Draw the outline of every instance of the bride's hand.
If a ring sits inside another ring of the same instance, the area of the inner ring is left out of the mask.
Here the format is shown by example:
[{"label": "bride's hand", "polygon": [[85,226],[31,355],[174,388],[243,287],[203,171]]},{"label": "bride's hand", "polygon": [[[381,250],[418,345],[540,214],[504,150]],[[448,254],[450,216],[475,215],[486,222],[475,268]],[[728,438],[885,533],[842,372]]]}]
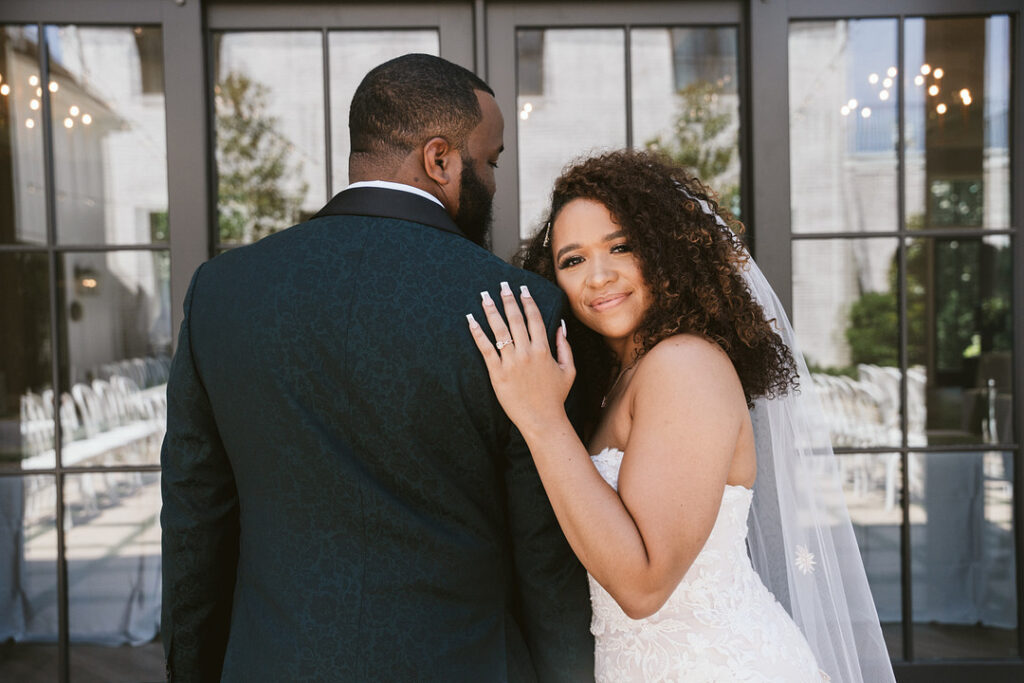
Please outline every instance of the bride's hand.
[{"label": "bride's hand", "polygon": [[501,299],[508,322],[507,327],[487,291],[481,293],[484,315],[498,343],[497,347],[489,339],[471,313],[467,317],[471,333],[485,361],[496,396],[508,416],[521,431],[531,428],[542,428],[546,422],[564,418],[564,403],[575,378],[575,368],[570,347],[566,339],[564,322],[556,334],[557,361],[551,354],[544,322],[541,313],[525,285],[521,287],[522,313],[508,284],[503,282],[501,286]]}]

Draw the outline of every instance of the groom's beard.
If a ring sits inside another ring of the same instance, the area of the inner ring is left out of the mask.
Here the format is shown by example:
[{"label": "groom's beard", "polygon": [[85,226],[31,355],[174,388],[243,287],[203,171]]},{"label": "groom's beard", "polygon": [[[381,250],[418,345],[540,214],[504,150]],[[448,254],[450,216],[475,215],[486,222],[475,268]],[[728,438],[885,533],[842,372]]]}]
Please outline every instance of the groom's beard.
[{"label": "groom's beard", "polygon": [[463,157],[463,166],[461,176],[461,187],[459,195],[459,208],[454,220],[459,229],[472,241],[485,248],[492,221],[493,197],[477,173],[472,158]]}]

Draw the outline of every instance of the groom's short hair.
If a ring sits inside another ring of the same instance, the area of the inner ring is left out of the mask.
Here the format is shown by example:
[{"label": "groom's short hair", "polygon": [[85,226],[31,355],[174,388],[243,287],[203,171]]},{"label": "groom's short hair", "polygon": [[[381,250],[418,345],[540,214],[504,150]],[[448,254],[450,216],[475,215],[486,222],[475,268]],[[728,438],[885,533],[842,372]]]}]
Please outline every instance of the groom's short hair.
[{"label": "groom's short hair", "polygon": [[492,89],[471,71],[439,57],[425,54],[407,54],[377,66],[365,76],[355,92],[350,106],[349,123],[352,156],[370,159],[384,157],[404,158],[409,152],[433,137],[444,137],[456,149],[462,149],[466,138],[482,119],[482,113],[475,92],[479,90],[494,95]]}]

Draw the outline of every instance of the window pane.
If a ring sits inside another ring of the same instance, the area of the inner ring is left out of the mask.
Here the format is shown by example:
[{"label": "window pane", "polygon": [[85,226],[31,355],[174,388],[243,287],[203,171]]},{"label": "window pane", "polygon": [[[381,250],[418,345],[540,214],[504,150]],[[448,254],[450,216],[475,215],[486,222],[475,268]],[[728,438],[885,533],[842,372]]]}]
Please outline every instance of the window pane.
[{"label": "window pane", "polygon": [[911,539],[915,656],[922,659],[947,658],[993,658],[1017,656],[1017,601],[1013,522],[1013,452],[994,451],[981,453],[932,453],[911,455]]},{"label": "window pane", "polygon": [[45,188],[43,152],[43,130],[40,117],[41,103],[35,91],[39,87],[38,48],[37,31],[35,26],[8,26],[0,28],[0,244],[46,244]]},{"label": "window pane", "polygon": [[80,647],[77,643],[112,646],[149,644],[158,634],[161,602],[160,492],[159,473],[119,473],[69,474],[65,484],[65,503],[68,507],[70,523],[65,535],[69,590],[69,625],[74,669],[92,667],[105,662],[123,680],[163,680],[163,656],[159,646],[136,652],[119,648]]},{"label": "window pane", "polygon": [[385,31],[332,31],[329,35],[329,67],[331,111],[332,194],[342,190],[348,183],[348,158],[350,150],[350,142],[348,125],[349,107],[353,94],[364,76],[374,67],[390,59],[409,53],[440,54],[439,37],[437,30],[389,30]]},{"label": "window pane", "polygon": [[56,498],[55,478],[49,474],[28,476],[0,477],[0,556],[6,558],[0,566],[0,644],[0,680],[10,681],[57,680],[56,642],[58,633]]},{"label": "window pane", "polygon": [[1010,225],[1010,165],[1009,142],[1010,63],[1010,21],[1008,16],[909,19],[905,22],[906,156],[906,223],[909,228],[966,227],[1004,228]]},{"label": "window pane", "polygon": [[890,655],[894,659],[902,659],[902,618],[900,532],[902,517],[900,503],[902,495],[900,457],[898,453],[880,454],[845,454],[838,456],[843,477],[844,493],[854,531]]},{"label": "window pane", "polygon": [[898,137],[897,44],[897,20],[887,19],[795,22],[790,25],[789,46],[790,153],[792,188],[792,228],[794,232],[854,232],[893,231],[898,228],[897,164],[896,141]]},{"label": "window pane", "polygon": [[52,113],[57,235],[60,242],[79,244],[117,244],[167,242],[167,185],[162,31],[157,27],[108,27],[48,26],[47,31],[51,73],[48,87]]},{"label": "window pane", "polygon": [[[871,239],[801,240],[793,242],[793,314],[796,333],[822,399],[835,447],[899,446],[901,442],[898,300],[898,240],[876,238]],[[920,433],[924,428],[911,413],[911,434]],[[915,403],[912,395],[911,407],[923,403],[923,399]]]},{"label": "window pane", "polygon": [[326,203],[323,72],[322,38],[320,32],[250,32],[214,34],[214,88],[216,153],[218,192],[219,241],[249,243],[308,218]]},{"label": "window pane", "polygon": [[577,157],[600,150],[624,147],[626,142],[625,103],[624,32],[620,29],[519,29],[517,33],[517,103],[520,228],[520,237],[528,237],[538,229],[554,182],[565,164]]},{"label": "window pane", "polygon": [[922,389],[926,404],[927,444],[964,442],[1013,443],[1012,421],[1013,409],[1012,380],[1013,354],[1011,292],[1013,272],[1011,238],[1004,236],[993,236],[985,239],[917,239],[909,241],[907,250],[908,288],[908,351],[911,365],[919,368],[925,385]]},{"label": "window pane", "polygon": [[52,379],[52,343],[50,325],[49,269],[47,255],[38,253],[0,253],[0,469],[35,469],[53,467],[54,429]]},{"label": "window pane", "polygon": [[169,258],[166,252],[123,251],[104,253],[70,253],[63,255],[61,281],[63,325],[61,377],[62,460],[63,466],[114,465],[158,462],[166,415],[166,387],[171,339],[169,287]]},{"label": "window pane", "polygon": [[635,146],[660,149],[687,168],[718,192],[720,204],[740,216],[740,199],[739,108],[737,58],[737,29],[730,27],[714,28],[656,28],[632,29],[630,43],[631,55],[633,138]]}]

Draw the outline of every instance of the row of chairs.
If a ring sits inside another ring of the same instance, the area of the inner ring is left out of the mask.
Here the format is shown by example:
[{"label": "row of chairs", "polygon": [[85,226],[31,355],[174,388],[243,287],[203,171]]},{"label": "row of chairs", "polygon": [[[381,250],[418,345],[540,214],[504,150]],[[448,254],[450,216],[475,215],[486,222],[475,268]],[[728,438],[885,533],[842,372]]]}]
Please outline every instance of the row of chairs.
[{"label": "row of chairs", "polygon": [[[858,447],[899,446],[902,441],[900,406],[900,386],[902,377],[899,368],[860,364],[857,378],[816,373],[811,376],[821,400],[834,447]],[[863,497],[876,490],[884,490],[884,505],[887,512],[895,507],[900,458],[898,453],[844,455],[839,461],[846,481],[854,497]],[[908,441],[909,445],[922,445],[926,443],[925,429],[927,412],[925,397],[926,375],[922,366],[909,367],[906,373]],[[919,459],[909,458],[910,496],[922,495],[924,486]]]},{"label": "row of chairs", "polygon": [[[101,366],[94,374],[96,379],[76,383],[60,395],[59,408],[62,436],[62,465],[67,466],[111,466],[157,462],[166,422],[166,383],[169,370],[169,358],[129,359]],[[71,476],[66,490],[66,524],[69,528],[75,519],[95,515],[102,507],[120,504],[122,498],[135,492],[143,483],[142,473],[106,472],[89,472]],[[25,470],[54,467],[54,397],[51,389],[38,393],[28,392],[21,397],[21,429],[24,454],[21,466]],[[35,524],[52,518],[55,494],[52,477],[25,477],[25,524]]]}]

